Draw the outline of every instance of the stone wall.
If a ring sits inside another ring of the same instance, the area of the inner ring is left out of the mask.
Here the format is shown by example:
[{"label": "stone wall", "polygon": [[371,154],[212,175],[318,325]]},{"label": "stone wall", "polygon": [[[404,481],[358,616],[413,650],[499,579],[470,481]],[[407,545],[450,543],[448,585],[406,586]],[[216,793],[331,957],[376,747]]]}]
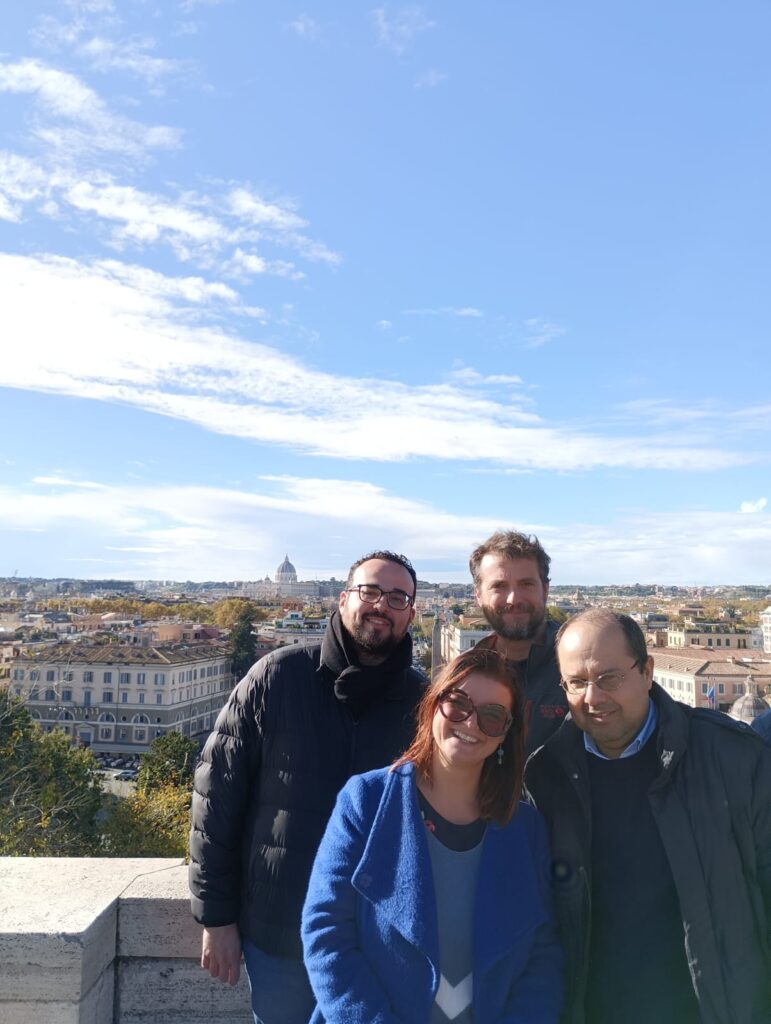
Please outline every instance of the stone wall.
[{"label": "stone wall", "polygon": [[199,967],[200,927],[190,917],[186,868],[180,860],[158,859],[0,858],[0,1024],[198,1024],[251,1023],[248,986],[243,975],[235,989],[213,980]]}]

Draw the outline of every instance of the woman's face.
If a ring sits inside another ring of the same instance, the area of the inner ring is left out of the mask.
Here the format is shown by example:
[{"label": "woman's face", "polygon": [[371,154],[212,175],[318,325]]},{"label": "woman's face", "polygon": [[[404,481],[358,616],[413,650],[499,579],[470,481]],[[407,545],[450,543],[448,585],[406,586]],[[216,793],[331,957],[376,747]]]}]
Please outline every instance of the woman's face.
[{"label": "woman's face", "polygon": [[[480,766],[493,753],[504,740],[504,736],[489,736],[479,728],[476,711],[472,712],[465,720],[454,722],[444,716],[438,704],[432,721],[432,733],[435,745],[434,756],[447,767],[465,767]],[[473,673],[453,689],[462,690],[473,703],[475,708],[485,705],[500,705],[509,713],[512,708],[512,697],[510,689],[504,684],[479,673]]]}]

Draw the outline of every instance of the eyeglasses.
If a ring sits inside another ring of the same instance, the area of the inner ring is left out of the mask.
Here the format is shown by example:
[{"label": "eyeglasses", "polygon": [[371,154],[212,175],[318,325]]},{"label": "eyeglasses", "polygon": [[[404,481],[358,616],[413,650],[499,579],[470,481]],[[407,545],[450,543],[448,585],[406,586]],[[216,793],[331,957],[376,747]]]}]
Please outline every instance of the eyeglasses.
[{"label": "eyeglasses", "polygon": [[490,737],[501,737],[507,732],[513,721],[511,713],[502,705],[496,704],[487,704],[476,706],[468,695],[462,690],[451,688],[440,695],[438,705],[442,714],[448,721],[459,722],[467,720],[472,714],[476,713],[477,724],[481,732]]},{"label": "eyeglasses", "polygon": [[585,693],[587,688],[590,683],[604,692],[613,692],[621,686],[629,672],[641,663],[638,658],[624,673],[614,670],[602,673],[593,680],[588,680],[576,678],[562,679],[561,684],[568,693],[575,695],[581,695]]},{"label": "eyeglasses", "polygon": [[356,592],[362,602],[370,604],[377,604],[384,596],[389,607],[395,610],[404,610],[411,606],[414,599],[403,591],[397,589],[389,591],[385,591],[377,585],[367,584],[360,584],[350,588],[346,592]]}]

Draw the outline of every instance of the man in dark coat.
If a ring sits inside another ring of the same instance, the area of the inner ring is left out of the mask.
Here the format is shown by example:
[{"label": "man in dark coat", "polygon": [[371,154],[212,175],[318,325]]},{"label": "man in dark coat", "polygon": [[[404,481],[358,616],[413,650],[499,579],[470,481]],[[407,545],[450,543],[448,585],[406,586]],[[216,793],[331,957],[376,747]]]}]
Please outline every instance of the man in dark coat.
[{"label": "man in dark coat", "polygon": [[771,1013],[771,750],[751,729],[714,710],[688,707],[675,701],[653,681],[653,662],[638,624],[628,616],[595,608],[566,622],[557,636],[557,652],[571,717],[527,762],[525,787],[546,820],[551,838],[554,892],[567,968],[567,1024],[769,1024]]},{"label": "man in dark coat", "polygon": [[471,555],[469,564],[478,604],[494,632],[477,644],[497,651],[510,663],[524,687],[527,754],[542,745],[562,723],[567,712],[565,695],[561,687],[554,646],[558,625],[546,618],[546,604],[548,596],[550,558],[536,537],[508,530],[498,531],[477,547]]},{"label": "man in dark coat", "polygon": [[190,881],[193,915],[203,926],[202,965],[214,977],[234,985],[238,979],[242,952],[252,991],[252,1006],[257,1024],[306,1024],[315,1004],[302,963],[300,915],[314,856],[339,791],[350,776],[387,765],[407,747],[414,733],[414,714],[426,681],[412,666],[412,647],[408,629],[415,613],[416,574],[407,558],[379,550],[354,563],[320,646],[280,649],[257,662],[233,692],[207,742],[195,776],[190,847]]}]

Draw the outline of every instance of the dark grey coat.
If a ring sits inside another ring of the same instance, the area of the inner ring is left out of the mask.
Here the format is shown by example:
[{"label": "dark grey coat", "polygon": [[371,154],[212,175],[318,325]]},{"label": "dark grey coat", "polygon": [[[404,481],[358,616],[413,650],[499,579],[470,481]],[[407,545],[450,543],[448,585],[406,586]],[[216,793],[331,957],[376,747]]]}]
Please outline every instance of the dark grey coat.
[{"label": "dark grey coat", "polygon": [[[769,1024],[771,1014],[771,751],[753,731],[716,711],[690,708],[672,700],[656,683],[651,691],[659,712],[657,739],[661,771],[649,791],[649,800],[677,888],[683,920],[685,948],[703,1024]],[[567,1023],[583,1024],[591,919],[591,831],[588,771],[582,733],[571,719],[528,761],[525,778],[529,798],[546,818],[551,840],[555,897],[567,967]],[[619,913],[623,913],[623,893],[619,893]]]},{"label": "dark grey coat", "polygon": [[[411,667],[390,674],[357,719],[335,690],[336,675],[322,657],[322,647],[283,648],[259,660],[235,689],[219,716],[195,774],[189,872],[193,914],[202,925],[217,926],[238,922],[242,935],[269,954],[301,959],[300,917],[314,856],[340,789],[351,775],[386,766],[405,750],[414,735],[414,713],[426,681]],[[409,649],[399,663],[410,665]],[[409,636],[402,643],[412,650]]]}]

